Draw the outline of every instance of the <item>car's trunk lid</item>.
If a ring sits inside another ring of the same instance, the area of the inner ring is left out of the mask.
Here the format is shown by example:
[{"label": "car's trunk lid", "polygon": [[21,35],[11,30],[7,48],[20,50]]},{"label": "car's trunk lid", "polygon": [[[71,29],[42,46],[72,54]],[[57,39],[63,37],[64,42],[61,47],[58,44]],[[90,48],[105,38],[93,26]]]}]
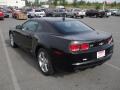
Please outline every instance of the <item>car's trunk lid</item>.
[{"label": "car's trunk lid", "polygon": [[91,32],[86,32],[75,34],[70,35],[66,35],[65,38],[68,39],[76,41],[93,41],[106,39],[110,37],[112,35],[110,34],[105,32],[101,32],[93,31]]}]

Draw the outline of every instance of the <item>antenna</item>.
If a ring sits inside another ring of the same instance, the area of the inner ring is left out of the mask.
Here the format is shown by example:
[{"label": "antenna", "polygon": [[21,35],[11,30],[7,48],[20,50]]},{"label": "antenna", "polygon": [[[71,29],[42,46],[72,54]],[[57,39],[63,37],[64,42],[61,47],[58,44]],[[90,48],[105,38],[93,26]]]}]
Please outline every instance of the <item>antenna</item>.
[{"label": "antenna", "polygon": [[64,13],[63,15],[63,19],[62,17],[63,21],[65,21],[65,19],[66,15]]}]

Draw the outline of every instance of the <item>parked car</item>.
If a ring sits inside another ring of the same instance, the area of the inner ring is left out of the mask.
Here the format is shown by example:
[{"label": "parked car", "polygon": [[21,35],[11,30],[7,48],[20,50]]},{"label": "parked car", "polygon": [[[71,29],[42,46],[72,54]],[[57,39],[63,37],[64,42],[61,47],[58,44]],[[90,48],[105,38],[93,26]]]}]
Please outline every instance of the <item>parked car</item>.
[{"label": "parked car", "polygon": [[115,16],[119,9],[110,9],[112,15]]},{"label": "parked car", "polygon": [[45,9],[46,18],[47,17],[52,17],[53,15],[53,11],[54,13],[53,9],[52,9],[48,8],[50,9]]},{"label": "parked car", "polygon": [[83,10],[79,9],[68,9],[67,11],[67,15],[68,17],[72,17],[76,18],[79,17],[84,18],[86,14],[87,13]]},{"label": "parked car", "polygon": [[120,10],[118,10],[116,14],[116,16],[120,16]]},{"label": "parked car", "polygon": [[63,6],[56,6],[56,9],[65,9],[65,7]]},{"label": "parked car", "polygon": [[39,17],[45,17],[46,16],[44,11],[40,9],[32,9],[31,11],[27,13],[28,17],[28,18]]},{"label": "parked car", "polygon": [[59,17],[66,16],[67,12],[66,9],[57,9],[53,10],[53,16],[55,17]]},{"label": "parked car", "polygon": [[4,14],[2,10],[0,10],[0,19],[4,20]]},{"label": "parked car", "polygon": [[9,18],[9,13],[5,10],[3,10],[4,14],[4,18]]},{"label": "parked car", "polygon": [[105,10],[105,15],[106,17],[110,17],[112,14],[110,10]]},{"label": "parked car", "polygon": [[29,51],[37,58],[38,62],[38,64],[42,73],[46,75],[50,75],[54,73],[55,71],[54,69],[56,65],[59,66],[73,68],[71,69],[86,68],[96,66],[102,64],[106,61],[110,59],[113,53],[113,39],[111,34],[104,32],[100,31],[96,31],[90,27],[80,21],[75,19],[67,18],[62,19],[61,17],[57,18],[49,17],[43,17],[45,18],[41,18],[31,19],[27,21],[21,25],[17,25],[15,28],[11,29],[10,29],[9,33],[10,39],[10,43],[12,47],[16,47],[18,46],[23,48]]},{"label": "parked car", "polygon": [[16,19],[19,20],[26,20],[27,18],[27,14],[23,12],[18,12],[17,15]]},{"label": "parked car", "polygon": [[21,12],[21,10],[19,9],[15,9],[13,10],[12,11],[12,16],[13,18],[17,18],[17,13]]},{"label": "parked car", "polygon": [[1,8],[1,10],[0,8],[1,12],[5,13],[4,14],[4,18],[9,18],[9,14],[5,9]]},{"label": "parked car", "polygon": [[12,13],[12,17],[18,20],[26,20],[27,18],[27,14],[21,10],[16,10]]},{"label": "parked car", "polygon": [[98,13],[100,13],[104,16],[101,17],[110,17],[111,16],[111,12],[108,10],[99,10]]},{"label": "parked car", "polygon": [[99,17],[103,18],[105,16],[105,12],[100,10],[87,10],[86,12],[86,16],[93,17]]}]

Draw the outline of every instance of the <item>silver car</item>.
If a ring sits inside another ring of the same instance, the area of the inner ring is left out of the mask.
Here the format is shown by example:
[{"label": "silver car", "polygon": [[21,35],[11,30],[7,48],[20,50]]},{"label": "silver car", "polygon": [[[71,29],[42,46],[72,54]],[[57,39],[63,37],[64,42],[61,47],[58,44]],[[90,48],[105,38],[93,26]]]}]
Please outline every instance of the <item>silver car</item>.
[{"label": "silver car", "polygon": [[78,8],[74,8],[72,9],[68,9],[67,12],[67,16],[70,17],[76,18],[79,17],[84,18],[85,16],[85,11]]}]

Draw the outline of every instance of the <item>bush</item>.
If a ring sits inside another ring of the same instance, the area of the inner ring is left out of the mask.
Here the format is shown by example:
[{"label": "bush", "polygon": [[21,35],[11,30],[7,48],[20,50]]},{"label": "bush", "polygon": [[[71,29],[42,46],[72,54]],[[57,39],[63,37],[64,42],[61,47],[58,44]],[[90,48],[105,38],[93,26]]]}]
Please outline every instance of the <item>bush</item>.
[{"label": "bush", "polygon": [[101,7],[100,3],[99,5],[98,3],[95,8],[97,10],[99,10]]}]

